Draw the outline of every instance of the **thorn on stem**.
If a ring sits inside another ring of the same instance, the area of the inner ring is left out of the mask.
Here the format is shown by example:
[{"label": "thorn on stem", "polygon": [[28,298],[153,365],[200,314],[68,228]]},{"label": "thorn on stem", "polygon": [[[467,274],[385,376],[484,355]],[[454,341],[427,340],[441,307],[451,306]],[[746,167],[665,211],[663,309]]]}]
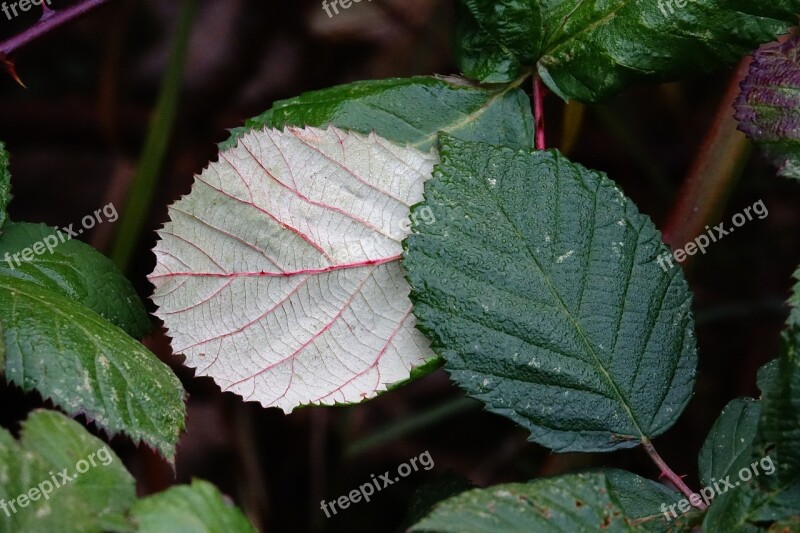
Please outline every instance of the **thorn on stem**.
[{"label": "thorn on stem", "polygon": [[5,55],[0,53],[0,63],[2,63],[9,75],[21,86],[26,89],[27,89],[26,85],[22,81],[18,75],[16,71],[14,62],[8,59],[7,59]]}]

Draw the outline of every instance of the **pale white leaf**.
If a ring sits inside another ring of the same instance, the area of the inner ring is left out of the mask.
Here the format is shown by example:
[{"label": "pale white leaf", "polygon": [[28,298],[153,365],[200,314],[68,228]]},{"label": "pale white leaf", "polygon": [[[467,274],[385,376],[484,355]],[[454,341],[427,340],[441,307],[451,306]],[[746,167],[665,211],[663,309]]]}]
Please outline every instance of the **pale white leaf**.
[{"label": "pale white leaf", "polygon": [[222,389],[268,406],[277,406],[288,412],[300,405],[360,402],[409,377],[411,370],[434,357],[426,338],[417,331],[400,260],[403,240],[409,231],[409,207],[423,199],[423,183],[429,178],[439,156],[394,144],[373,134],[367,137],[331,127],[325,130],[314,128],[258,131],[249,134],[196,177],[191,193],[169,208],[170,220],[159,233],[156,268],[149,278],[155,286],[153,299],[172,339],[174,352],[186,355],[186,365],[197,369],[197,375],[213,377]]}]

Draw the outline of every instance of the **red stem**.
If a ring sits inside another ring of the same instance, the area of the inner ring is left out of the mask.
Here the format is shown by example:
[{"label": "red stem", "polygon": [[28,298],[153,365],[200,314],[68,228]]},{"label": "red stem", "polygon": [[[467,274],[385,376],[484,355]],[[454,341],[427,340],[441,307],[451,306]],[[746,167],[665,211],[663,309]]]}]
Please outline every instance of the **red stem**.
[{"label": "red stem", "polygon": [[79,17],[98,6],[110,1],[108,0],[87,0],[79,4],[57,11],[45,9],[42,16],[34,25],[20,33],[8,39],[0,44],[0,56],[5,56],[10,54],[58,27]]},{"label": "red stem", "polygon": [[684,494],[692,505],[701,510],[707,509],[706,503],[699,501],[695,504],[692,500],[692,496],[697,495],[683,481],[666,463],[657,452],[652,443],[648,440],[643,440],[643,446],[647,453],[653,461],[659,468],[662,476],[670,480],[680,492]]},{"label": "red stem", "polygon": [[545,125],[543,105],[544,95],[546,90],[540,78],[536,75],[533,76],[533,98],[534,108],[535,130],[535,148],[538,150],[543,150],[546,148],[545,139]]},{"label": "red stem", "polygon": [[682,247],[705,231],[704,227],[717,220],[724,208],[727,198],[737,179],[749,154],[749,144],[744,134],[737,130],[737,122],[734,117],[733,105],[740,91],[739,83],[747,75],[751,59],[749,57],[740,62],[719,105],[716,115],[682,185],[674,205],[663,228],[663,240],[673,249]]}]

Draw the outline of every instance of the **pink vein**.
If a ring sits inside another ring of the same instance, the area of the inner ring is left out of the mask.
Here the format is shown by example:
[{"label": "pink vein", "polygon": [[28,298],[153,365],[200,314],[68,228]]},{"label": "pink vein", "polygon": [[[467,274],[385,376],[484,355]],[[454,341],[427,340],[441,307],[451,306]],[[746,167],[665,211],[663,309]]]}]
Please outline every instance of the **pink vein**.
[{"label": "pink vein", "polygon": [[[410,315],[413,307],[409,306],[396,328],[391,334],[387,340],[385,345],[378,354],[372,364],[342,384],[334,390],[324,395],[313,400],[308,403],[316,403],[329,397],[340,391],[346,386],[373,368],[376,367],[384,355],[386,351],[391,345],[394,338],[399,332]],[[380,381],[380,369],[378,372],[378,385]]]},{"label": "pink vein", "polygon": [[341,163],[337,161],[323,152],[318,148],[308,142],[301,136],[295,136],[295,138],[308,147],[319,154],[324,158],[342,169],[358,181],[378,192],[387,196],[404,205],[408,206],[408,204],[399,198],[387,191],[385,191],[374,185],[356,174],[350,169]]},{"label": "pink vein", "polygon": [[165,315],[173,315],[182,313],[198,307],[203,304],[209,301],[219,294],[235,280],[233,279],[229,279],[218,289],[214,293],[198,302],[194,303],[188,307],[183,309],[172,311],[167,312],[161,311],[160,314]]},{"label": "pink vein", "polygon": [[251,157],[272,180],[304,201],[310,204],[335,212],[353,220],[363,225],[373,231],[393,240],[398,240],[387,234],[381,229],[375,226],[365,220],[337,207],[313,200],[304,195],[298,190],[292,188],[281,181],[268,170],[258,159],[244,142],[240,143],[247,151]]},{"label": "pink vein", "polygon": [[[267,255],[266,251],[250,243],[238,236],[211,224],[207,221],[195,215],[176,208],[172,205],[169,210],[178,212],[195,219],[202,224],[227,236],[247,246],[260,253],[277,268],[282,271],[284,270],[275,259]],[[220,267],[224,272],[224,268]]]},{"label": "pink vein", "polygon": [[[212,185],[204,180],[199,174],[196,179],[206,185],[210,188],[215,190],[221,194],[230,198],[233,200],[253,207],[265,214],[276,222],[282,227],[285,227],[300,237],[324,256],[329,262],[334,262],[333,261],[329,254],[309,237],[297,229],[280,220],[274,215],[267,210],[260,207],[254,203],[237,198],[229,193]],[[230,167],[232,168],[241,176],[235,167]]]},{"label": "pink vein", "polygon": [[236,329],[208,339],[199,342],[176,351],[176,353],[184,353],[185,351],[221,338],[229,337],[241,332],[260,321],[286,302],[293,295],[312,277],[310,276],[305,278],[297,285],[284,297],[278,302],[268,309],[258,317],[246,324]]},{"label": "pink vein", "polygon": [[166,274],[152,275],[148,279],[157,279],[167,277],[175,277],[179,276],[194,277],[212,277],[216,278],[243,277],[289,277],[299,275],[315,275],[322,274],[342,269],[354,268],[370,266],[377,266],[402,259],[400,254],[386,258],[365,260],[357,262],[330,266],[314,269],[306,269],[294,271],[278,272],[253,272],[219,273],[183,272],[171,272]]},{"label": "pink vein", "polygon": [[[335,322],[341,318],[345,310],[349,308],[355,298],[361,291],[366,283],[370,278],[375,269],[373,267],[355,289],[348,300],[343,304],[341,308],[320,331],[315,334],[290,355],[276,362],[271,364],[252,375],[237,382],[233,383],[226,387],[226,391],[243,382],[253,379],[290,359],[293,365],[295,357],[312,343],[331,328]],[[273,403],[281,398],[285,397],[288,387],[283,394],[275,399]]]}]

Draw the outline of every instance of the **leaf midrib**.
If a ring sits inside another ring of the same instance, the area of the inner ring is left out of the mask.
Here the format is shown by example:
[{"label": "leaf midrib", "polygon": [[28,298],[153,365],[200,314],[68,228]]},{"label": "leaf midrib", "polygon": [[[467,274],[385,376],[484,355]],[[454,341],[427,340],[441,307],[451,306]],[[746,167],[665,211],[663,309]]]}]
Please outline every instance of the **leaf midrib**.
[{"label": "leaf midrib", "polygon": [[513,90],[516,89],[530,76],[531,72],[526,70],[521,76],[512,82],[504,86],[503,89],[498,91],[478,109],[467,115],[460,120],[453,123],[449,126],[436,131],[414,143],[409,144],[410,147],[418,148],[428,143],[434,143],[440,132],[451,133],[457,131],[467,124],[475,120],[491,108],[496,101],[500,99]]},{"label": "leaf midrib", "polygon": [[482,186],[487,193],[495,202],[498,208],[518,236],[520,242],[524,242],[526,252],[536,267],[551,293],[555,301],[567,317],[594,361],[596,367],[600,370],[601,374],[611,387],[612,391],[618,398],[633,425],[639,433],[641,439],[647,438],[632,410],[627,399],[623,394],[611,375],[602,363],[582,327],[569,310],[558,291],[531,249],[530,244],[514,222],[497,196],[497,193],[483,181]]}]

